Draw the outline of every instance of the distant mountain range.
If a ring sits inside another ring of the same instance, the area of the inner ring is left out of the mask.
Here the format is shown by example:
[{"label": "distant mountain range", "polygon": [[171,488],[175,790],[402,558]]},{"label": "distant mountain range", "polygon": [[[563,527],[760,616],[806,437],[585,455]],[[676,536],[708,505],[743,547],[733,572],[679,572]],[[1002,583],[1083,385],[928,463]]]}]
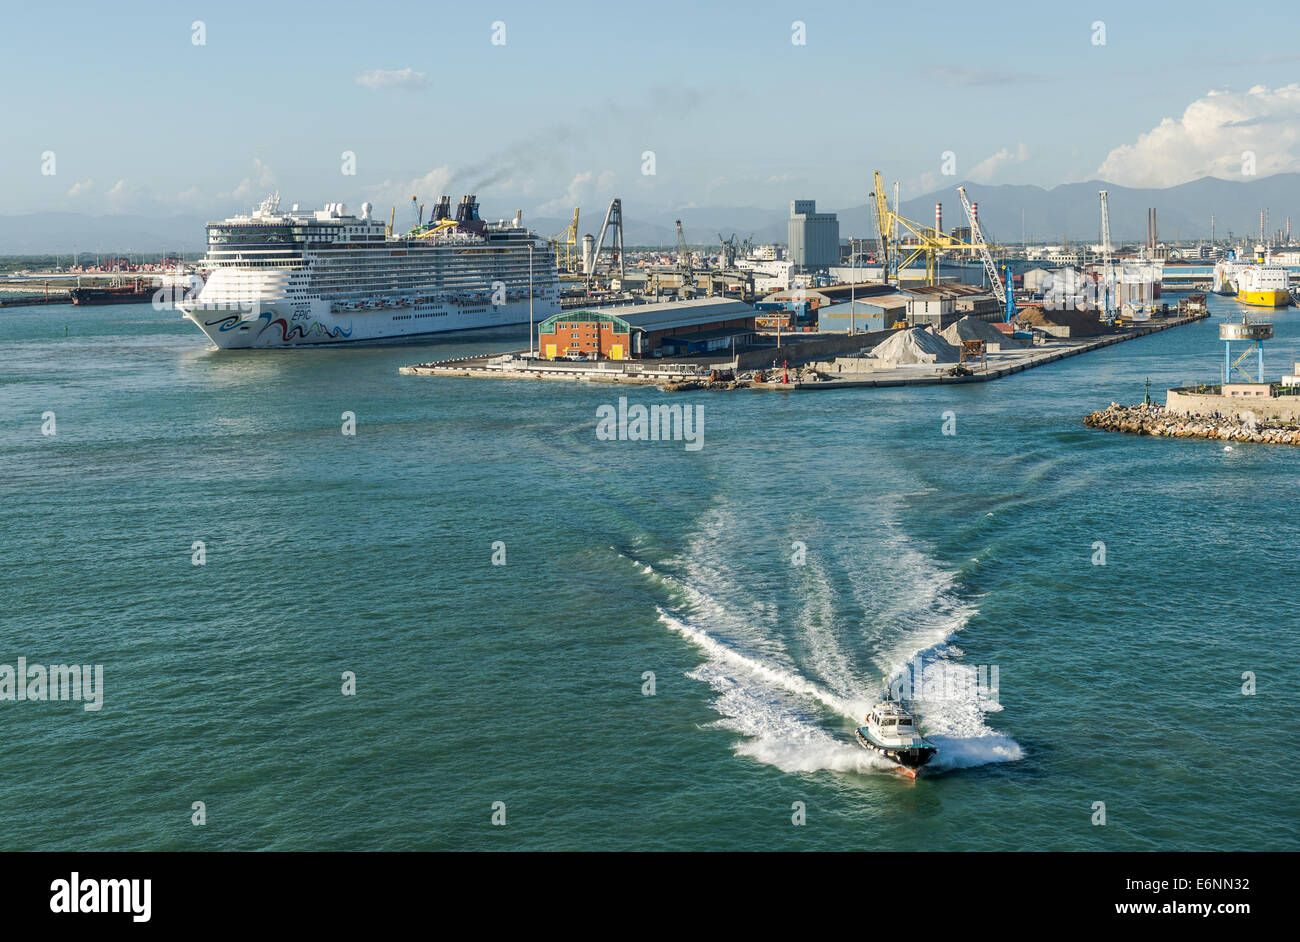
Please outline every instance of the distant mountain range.
[{"label": "distant mountain range", "polygon": [[[1112,241],[1145,241],[1147,208],[1156,208],[1159,237],[1164,241],[1209,239],[1211,215],[1214,214],[1216,237],[1259,237],[1259,211],[1269,209],[1271,230],[1285,229],[1288,212],[1300,229],[1300,173],[1285,173],[1257,179],[1227,180],[1207,177],[1169,188],[1131,188],[1099,181],[1065,184],[1049,189],[1027,185],[989,185],[965,183],[968,196],[979,204],[979,219],[990,241],[1020,242],[1022,209],[1025,238],[1058,245],[1067,237],[1073,243],[1098,243],[1100,231],[1099,189],[1107,189]],[[949,188],[903,202],[903,215],[920,222],[933,222],[935,201],[942,202],[945,228],[966,224],[955,185]],[[841,233],[873,232],[868,207],[858,207],[841,213]]]},{"label": "distant mountain range", "polygon": [[[1169,188],[1133,188],[1096,181],[1066,184],[1047,189],[1033,185],[964,183],[970,198],[979,203],[980,219],[991,241],[1019,242],[1023,228],[1025,237],[1041,243],[1097,243],[1100,231],[1098,189],[1108,189],[1113,241],[1144,241],[1147,208],[1156,207],[1160,237],[1167,241],[1209,238],[1211,213],[1216,216],[1215,235],[1259,236],[1259,210],[1269,209],[1271,229],[1284,229],[1287,214],[1293,212],[1300,228],[1300,173],[1285,173],[1257,179],[1227,180],[1207,177]],[[205,216],[90,215],[56,212],[0,217],[0,255],[90,252],[114,253],[180,251],[195,253],[205,249]],[[717,244],[719,234],[753,238],[757,242],[785,242],[788,205],[773,208],[701,207],[654,213],[652,218],[638,217],[636,205],[624,204],[625,245],[675,246],[675,219],[681,219],[686,238],[692,245]],[[965,225],[955,183],[950,187],[903,201],[902,214],[926,225],[933,222],[935,201],[943,204],[944,228]],[[818,209],[839,214],[841,237],[871,238],[874,232],[869,204],[844,208],[819,203]],[[581,220],[582,233],[598,234],[606,206],[585,206]],[[569,219],[525,217],[525,223],[545,236],[562,231]],[[791,198],[817,198],[817,193],[794,193]],[[490,206],[484,209],[485,218],[496,218]]]},{"label": "distant mountain range", "polygon": [[109,255],[142,252],[184,251],[191,254],[206,249],[205,225],[210,220],[204,216],[151,217],[138,215],[93,216],[79,213],[50,212],[0,217],[0,255],[99,253]]}]

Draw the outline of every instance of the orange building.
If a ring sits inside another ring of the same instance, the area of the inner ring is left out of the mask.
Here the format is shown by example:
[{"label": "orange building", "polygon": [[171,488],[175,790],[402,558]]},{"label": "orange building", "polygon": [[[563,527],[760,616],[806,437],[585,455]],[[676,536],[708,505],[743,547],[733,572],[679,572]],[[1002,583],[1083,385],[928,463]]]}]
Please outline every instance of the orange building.
[{"label": "orange building", "polygon": [[746,344],[751,341],[755,330],[755,309],[740,301],[708,297],[697,299],[620,307],[616,311],[580,310],[554,315],[537,326],[540,354],[547,359],[574,357],[618,360],[636,358],[703,354]]},{"label": "orange building", "polygon": [[548,360],[577,354],[593,359],[621,360],[630,357],[631,343],[631,328],[625,320],[613,315],[596,311],[583,310],[555,315],[542,322],[538,327],[538,342],[541,353]]}]

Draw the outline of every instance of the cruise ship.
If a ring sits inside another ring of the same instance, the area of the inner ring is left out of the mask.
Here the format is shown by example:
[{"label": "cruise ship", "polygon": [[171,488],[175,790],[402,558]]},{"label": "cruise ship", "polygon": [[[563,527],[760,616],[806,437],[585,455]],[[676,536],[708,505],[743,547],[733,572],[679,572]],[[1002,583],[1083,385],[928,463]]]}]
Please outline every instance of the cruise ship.
[{"label": "cruise ship", "polygon": [[491,225],[480,218],[475,196],[464,196],[452,215],[449,197],[442,196],[427,223],[419,216],[410,230],[397,236],[386,223],[372,218],[372,205],[364,203],[359,217],[337,202],[315,211],[281,210],[277,193],[262,201],[253,212],[207,225],[208,250],[199,267],[210,272],[201,289],[176,304],[186,318],[194,322],[219,349],[300,347],[401,340],[452,331],[525,324],[530,320],[530,280],[532,315],[538,322],[560,311],[558,278],[552,244],[523,228],[519,217]]}]

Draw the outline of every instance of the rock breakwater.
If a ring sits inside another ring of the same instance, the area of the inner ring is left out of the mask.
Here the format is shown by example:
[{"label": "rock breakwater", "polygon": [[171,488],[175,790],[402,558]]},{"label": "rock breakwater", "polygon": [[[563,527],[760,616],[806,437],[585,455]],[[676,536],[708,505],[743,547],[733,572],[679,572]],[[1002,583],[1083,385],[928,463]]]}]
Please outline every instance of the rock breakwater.
[{"label": "rock breakwater", "polygon": [[1242,419],[1234,416],[1210,415],[1193,415],[1171,412],[1159,405],[1144,405],[1126,406],[1112,402],[1108,408],[1089,413],[1083,420],[1086,427],[1142,435],[1179,438],[1200,438],[1237,442],[1300,445],[1300,425]]}]

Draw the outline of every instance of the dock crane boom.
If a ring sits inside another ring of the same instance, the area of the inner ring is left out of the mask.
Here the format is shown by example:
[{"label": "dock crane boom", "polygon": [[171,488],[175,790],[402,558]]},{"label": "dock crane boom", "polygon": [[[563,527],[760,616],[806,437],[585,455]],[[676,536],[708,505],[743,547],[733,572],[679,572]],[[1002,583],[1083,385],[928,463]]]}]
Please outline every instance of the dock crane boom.
[{"label": "dock crane boom", "polygon": [[578,247],[579,217],[580,207],[575,207],[572,222],[567,228],[549,240],[553,247],[562,271],[571,272],[578,270]]},{"label": "dock crane boom", "polygon": [[595,240],[592,262],[592,269],[587,278],[588,285],[596,269],[599,258],[604,246],[606,232],[612,230],[611,263],[618,266],[620,278],[626,278],[624,254],[623,229],[620,197],[612,199],[601,227],[599,237]]},{"label": "dock crane boom", "polygon": [[[903,272],[919,259],[924,258],[926,284],[933,285],[937,283],[941,255],[946,252],[971,252],[980,250],[981,246],[944,233],[934,226],[916,222],[901,215],[896,204],[891,210],[885,201],[883,181],[878,170],[874,175],[874,204],[881,241],[887,254],[886,260],[887,280],[890,274],[896,282],[900,280]],[[999,283],[998,292],[999,301],[1004,300]],[[901,233],[902,228],[910,234],[910,238]],[[907,244],[903,244],[903,238],[908,238]]]},{"label": "dock crane boom", "polygon": [[1007,295],[981,230],[977,216],[974,211],[963,187],[958,187],[960,200],[971,230],[971,243],[978,251],[996,297],[1000,304],[1006,305],[1007,301]]},{"label": "dock crane boom", "polygon": [[1100,190],[1101,235],[1103,258],[1103,289],[1105,291],[1104,310],[1108,316],[1112,311],[1112,295],[1113,287],[1109,216],[1108,211],[1108,190]]},{"label": "dock crane boom", "polygon": [[890,214],[885,194],[883,180],[879,171],[874,171],[874,189],[871,195],[879,258],[882,266],[882,280],[888,282],[896,273],[896,267],[893,262],[890,240]]}]

